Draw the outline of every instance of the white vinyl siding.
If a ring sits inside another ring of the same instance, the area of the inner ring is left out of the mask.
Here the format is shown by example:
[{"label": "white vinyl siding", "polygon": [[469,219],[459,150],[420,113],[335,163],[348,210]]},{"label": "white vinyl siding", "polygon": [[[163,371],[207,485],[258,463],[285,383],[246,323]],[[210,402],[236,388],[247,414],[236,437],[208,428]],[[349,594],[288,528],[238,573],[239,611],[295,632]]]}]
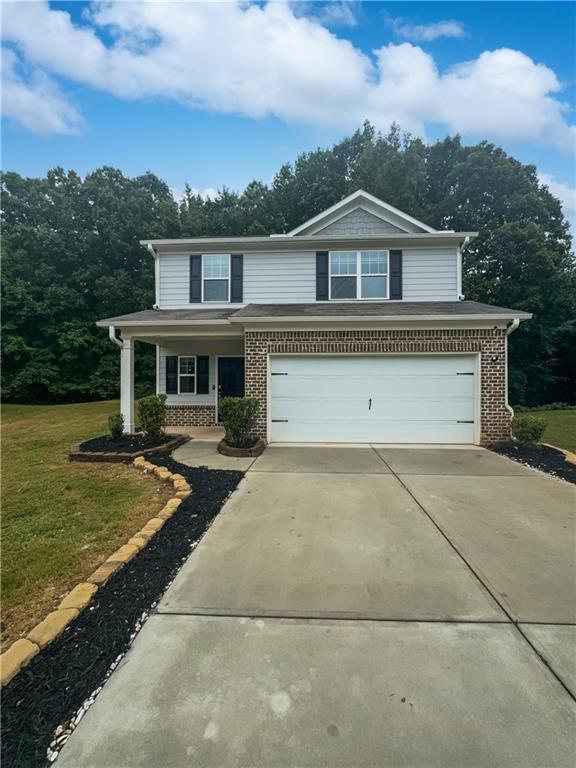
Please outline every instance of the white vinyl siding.
[{"label": "white vinyl siding", "polygon": [[167,396],[167,405],[215,405],[216,365],[216,356],[244,356],[244,339],[239,339],[183,340],[167,341],[159,347],[158,372],[158,394],[166,393],[166,356],[173,356],[183,357],[209,355],[209,394],[175,394]]},{"label": "white vinyl siding", "polygon": [[245,303],[289,303],[312,302],[316,300],[316,252],[296,252],[298,253],[244,254],[244,290],[243,297]]},{"label": "white vinyl siding", "polygon": [[159,259],[159,277],[160,281],[159,304],[162,309],[170,309],[181,308],[189,305],[190,293],[190,256],[186,254],[160,254]]},{"label": "white vinyl siding", "polygon": [[[244,253],[243,266],[243,303],[295,303],[316,302],[316,251],[306,252]],[[403,299],[407,301],[457,301],[457,248],[439,247],[403,248]],[[189,307],[189,254],[161,254],[159,258],[159,305],[163,310]],[[211,303],[209,307],[217,306]]]},{"label": "white vinyl siding", "polygon": [[458,299],[457,276],[457,248],[430,247],[428,248],[412,248],[403,250],[403,301],[453,301]]}]

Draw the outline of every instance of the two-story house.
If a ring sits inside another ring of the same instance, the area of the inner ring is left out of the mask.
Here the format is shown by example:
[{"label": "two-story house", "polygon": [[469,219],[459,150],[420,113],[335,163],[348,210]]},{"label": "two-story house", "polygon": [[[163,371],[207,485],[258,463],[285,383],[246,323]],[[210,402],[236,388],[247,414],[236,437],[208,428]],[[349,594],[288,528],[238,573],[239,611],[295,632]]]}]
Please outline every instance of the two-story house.
[{"label": "two-story house", "polygon": [[167,393],[168,426],[217,424],[219,397],[245,395],[259,399],[258,435],[270,442],[487,443],[509,438],[511,410],[507,402],[507,338],[528,313],[462,300],[462,252],[477,232],[438,231],[361,190],[286,234],[263,237],[225,237],[142,241],[155,260],[156,298],[155,308],[98,322],[121,348],[121,407],[127,431],[134,431],[134,341],[156,345],[157,393]]}]

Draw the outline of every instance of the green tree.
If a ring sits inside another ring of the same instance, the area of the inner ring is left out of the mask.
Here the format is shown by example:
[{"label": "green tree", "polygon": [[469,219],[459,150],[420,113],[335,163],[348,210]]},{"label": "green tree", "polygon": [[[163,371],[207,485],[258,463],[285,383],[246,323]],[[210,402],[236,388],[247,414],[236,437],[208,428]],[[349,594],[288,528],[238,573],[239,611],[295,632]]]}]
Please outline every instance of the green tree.
[{"label": "green tree", "polygon": [[[26,179],[13,172],[2,176],[3,270],[3,383],[5,399],[29,401],[52,401],[111,397],[118,391],[118,355],[104,333],[94,326],[96,319],[153,306],[153,261],[137,241],[145,238],[258,235],[291,230],[360,187],[437,228],[480,232],[464,252],[463,274],[465,298],[530,311],[535,316],[510,337],[510,401],[528,406],[559,400],[574,402],[576,390],[576,271],[569,228],[557,199],[538,180],[534,166],[524,165],[487,141],[465,147],[457,135],[429,145],[393,126],[383,135],[366,122],[361,129],[329,148],[301,154],[294,163],[281,165],[270,186],[254,180],[241,193],[223,188],[214,199],[204,200],[187,185],[182,199],[176,203],[167,185],[151,173],[130,180],[116,169],[104,167],[84,178],[56,167],[43,179]],[[141,352],[139,382],[152,384],[154,360],[150,350]]]},{"label": "green tree", "polygon": [[[129,180],[116,169],[103,168],[81,180],[77,174],[56,168],[43,179],[26,179],[12,172],[2,176],[3,259],[2,308],[3,323],[2,378],[4,398],[29,402],[70,401],[113,396],[118,392],[118,355],[103,332],[95,327],[95,320],[102,317],[134,311],[153,304],[154,276],[151,258],[138,243],[139,238],[176,236],[180,233],[178,209],[167,186],[150,173]],[[154,360],[151,349],[139,351],[140,380],[144,387],[153,381]]]}]

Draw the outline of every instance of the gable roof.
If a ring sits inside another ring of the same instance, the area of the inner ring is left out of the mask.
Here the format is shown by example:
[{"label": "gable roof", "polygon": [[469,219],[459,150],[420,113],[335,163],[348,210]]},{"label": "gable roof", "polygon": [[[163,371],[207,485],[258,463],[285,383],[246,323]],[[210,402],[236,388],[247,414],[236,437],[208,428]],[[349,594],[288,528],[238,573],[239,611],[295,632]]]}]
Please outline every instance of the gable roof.
[{"label": "gable roof", "polygon": [[360,208],[406,232],[419,233],[434,233],[438,231],[431,227],[363,190],[359,189],[347,197],[284,235],[276,235],[272,237],[290,237],[304,234],[313,235],[356,209]]}]

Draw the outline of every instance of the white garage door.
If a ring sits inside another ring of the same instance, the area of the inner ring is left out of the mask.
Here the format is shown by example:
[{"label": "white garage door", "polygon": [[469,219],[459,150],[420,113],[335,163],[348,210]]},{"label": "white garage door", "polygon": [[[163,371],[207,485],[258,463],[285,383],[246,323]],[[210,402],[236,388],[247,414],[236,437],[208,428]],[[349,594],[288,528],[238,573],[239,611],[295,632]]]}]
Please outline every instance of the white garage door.
[{"label": "white garage door", "polygon": [[271,380],[271,441],[281,442],[459,443],[475,443],[475,357],[431,355],[425,356],[274,356],[270,358]]}]

